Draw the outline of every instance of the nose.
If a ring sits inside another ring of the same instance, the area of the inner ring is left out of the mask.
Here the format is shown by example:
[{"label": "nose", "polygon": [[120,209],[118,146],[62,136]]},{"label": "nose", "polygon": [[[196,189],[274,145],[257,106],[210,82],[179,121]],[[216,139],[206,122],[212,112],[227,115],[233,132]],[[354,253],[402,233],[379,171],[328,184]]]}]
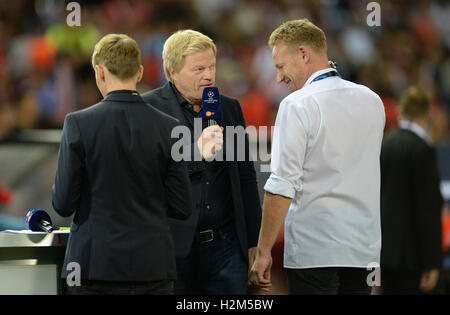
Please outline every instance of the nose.
[{"label": "nose", "polygon": [[216,73],[215,67],[210,67],[212,68],[206,68],[204,74],[203,78],[206,80],[213,81],[214,81],[215,77],[215,71]]},{"label": "nose", "polygon": [[277,83],[282,83],[284,80],[284,76],[278,71],[277,70],[276,79]]}]

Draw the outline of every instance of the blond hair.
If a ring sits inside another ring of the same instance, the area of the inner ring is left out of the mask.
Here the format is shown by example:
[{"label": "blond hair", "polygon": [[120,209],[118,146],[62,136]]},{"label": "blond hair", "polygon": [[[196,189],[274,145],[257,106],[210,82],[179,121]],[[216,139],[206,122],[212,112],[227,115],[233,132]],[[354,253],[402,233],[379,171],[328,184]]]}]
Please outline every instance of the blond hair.
[{"label": "blond hair", "polygon": [[163,66],[167,80],[173,83],[173,80],[170,74],[170,69],[172,69],[176,72],[180,71],[184,64],[184,59],[187,55],[208,49],[212,49],[215,56],[216,56],[217,50],[216,46],[211,38],[197,31],[191,30],[180,30],[171,35],[165,42],[162,53]]},{"label": "blond hair", "polygon": [[95,45],[92,57],[92,63],[93,67],[100,64],[104,65],[108,70],[112,74],[121,80],[125,80],[130,79],[137,74],[141,65],[141,52],[135,40],[124,34],[109,34],[105,36]]},{"label": "blond hair", "polygon": [[324,32],[318,27],[305,18],[306,19],[302,19],[289,21],[284,23],[272,32],[268,42],[269,46],[273,48],[277,42],[281,41],[292,47],[296,47],[300,45],[308,45],[315,51],[326,56],[327,52],[327,47],[326,38]]},{"label": "blond hair", "polygon": [[430,105],[429,97],[426,92],[422,89],[416,86],[410,86],[402,95],[399,104],[400,110],[403,117],[407,119],[414,119],[423,117],[427,115]]}]

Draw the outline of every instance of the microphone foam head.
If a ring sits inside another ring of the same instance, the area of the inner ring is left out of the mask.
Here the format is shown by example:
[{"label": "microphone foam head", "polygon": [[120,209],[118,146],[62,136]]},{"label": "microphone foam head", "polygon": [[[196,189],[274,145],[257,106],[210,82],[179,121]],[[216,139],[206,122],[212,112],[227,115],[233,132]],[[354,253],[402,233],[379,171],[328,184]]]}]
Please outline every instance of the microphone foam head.
[{"label": "microphone foam head", "polygon": [[51,218],[50,217],[46,211],[42,209],[30,209],[26,216],[27,225],[28,223],[28,228],[32,231],[43,231],[39,226],[39,224],[40,220],[44,220],[52,224]]},{"label": "microphone foam head", "polygon": [[207,87],[203,89],[202,100],[202,110],[200,113],[200,117],[205,120],[209,120],[212,119],[218,121],[222,121],[222,113],[220,107],[220,96],[219,91],[217,87]]}]

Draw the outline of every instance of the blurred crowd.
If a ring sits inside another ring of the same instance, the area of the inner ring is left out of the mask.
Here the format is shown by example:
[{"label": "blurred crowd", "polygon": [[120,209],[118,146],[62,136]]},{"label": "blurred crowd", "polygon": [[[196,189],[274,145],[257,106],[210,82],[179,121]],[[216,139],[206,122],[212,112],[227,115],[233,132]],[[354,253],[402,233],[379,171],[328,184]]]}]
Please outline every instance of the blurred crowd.
[{"label": "blurred crowd", "polygon": [[412,83],[426,88],[434,102],[430,114],[433,123],[433,139],[437,142],[449,141],[450,85],[450,1],[404,1],[400,0],[378,1],[381,8],[381,26],[368,26],[366,17],[372,12],[367,10],[368,0],[216,0],[145,0],[77,1],[81,8],[81,26],[67,26],[66,19],[69,13],[65,8],[69,1],[51,0],[0,0],[0,140],[11,140],[19,130],[35,128],[61,128],[66,113],[98,103],[101,97],[96,87],[90,60],[94,44],[106,33],[126,33],[137,40],[142,50],[142,61],[145,69],[143,81],[138,88],[143,92],[163,84],[165,79],[162,67],[161,52],[165,39],[176,30],[186,28],[196,29],[210,36],[218,45],[217,72],[217,84],[222,92],[240,99],[248,125],[268,126],[273,124],[278,104],[288,93],[287,88],[275,81],[275,70],[267,42],[272,30],[287,20],[306,17],[325,31],[327,37],[329,58],[337,62],[340,74],[345,78],[368,86],[380,95],[386,107],[387,130],[395,129],[398,121],[397,101],[400,94]]}]

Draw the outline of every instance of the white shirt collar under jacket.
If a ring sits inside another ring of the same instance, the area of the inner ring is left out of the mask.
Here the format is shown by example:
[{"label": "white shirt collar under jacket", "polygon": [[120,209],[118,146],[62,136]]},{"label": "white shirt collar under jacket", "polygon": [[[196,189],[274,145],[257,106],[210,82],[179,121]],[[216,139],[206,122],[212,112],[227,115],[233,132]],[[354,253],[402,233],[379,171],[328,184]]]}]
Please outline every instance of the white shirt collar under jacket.
[{"label": "white shirt collar under jacket", "polygon": [[407,120],[403,120],[405,119],[399,121],[399,128],[408,130],[412,132],[429,144],[431,144],[431,140],[428,135],[427,133],[421,126],[414,122]]}]

